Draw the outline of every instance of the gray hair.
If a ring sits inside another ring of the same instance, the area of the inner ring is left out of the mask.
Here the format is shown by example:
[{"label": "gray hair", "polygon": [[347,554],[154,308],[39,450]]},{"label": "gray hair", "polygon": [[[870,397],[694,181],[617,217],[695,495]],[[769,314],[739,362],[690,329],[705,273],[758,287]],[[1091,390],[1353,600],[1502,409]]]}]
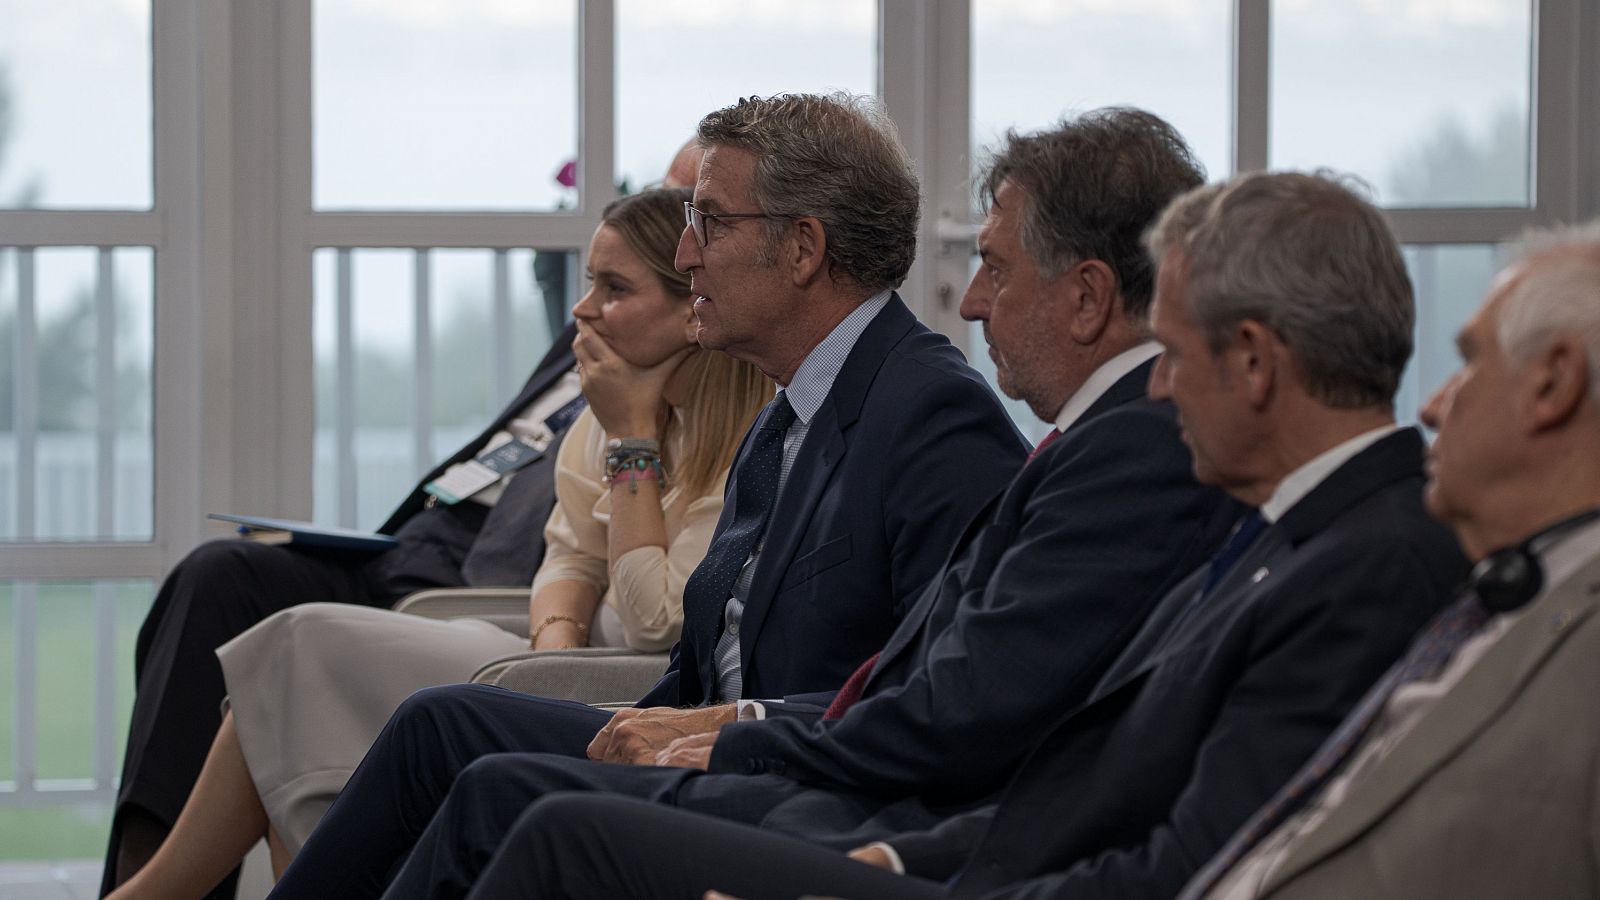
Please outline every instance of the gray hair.
[{"label": "gray hair", "polygon": [[1573,334],[1583,343],[1590,375],[1591,401],[1600,404],[1600,218],[1584,224],[1529,232],[1522,237],[1514,265],[1526,266],[1526,271],[1512,288],[1499,314],[1497,336],[1503,350],[1514,365],[1520,365],[1560,334]]},{"label": "gray hair", "polygon": [[[873,292],[901,284],[915,257],[921,195],[913,167],[893,125],[880,103],[872,98],[838,93],[826,95],[788,94],[766,98],[749,97],[706,116],[699,124],[698,139],[703,146],[732,146],[755,154],[754,195],[762,210],[779,220],[810,216],[822,221],[832,271]],[[786,224],[770,221],[766,253],[771,253]]]},{"label": "gray hair", "polygon": [[994,155],[982,183],[990,204],[1006,180],[1022,190],[1027,198],[1020,228],[1021,244],[1046,279],[1052,281],[1081,260],[1097,259],[1106,263],[1116,276],[1127,319],[1142,323],[1147,316],[1154,286],[1154,268],[1140,242],[1144,232],[1173,198],[1204,183],[1204,168],[1172,125],[1146,111],[1125,107],[1107,107],[1059,122],[1053,129],[1025,135],[1009,130],[1003,148]]},{"label": "gray hair", "polygon": [[1186,267],[1190,312],[1203,328],[1214,351],[1223,348],[1238,322],[1255,319],[1273,330],[1292,350],[1297,372],[1308,392],[1332,408],[1393,407],[1393,398],[1412,350],[1415,315],[1413,291],[1398,244],[1381,212],[1357,192],[1357,181],[1322,170],[1315,173],[1251,173],[1182,196],[1166,211],[1145,238],[1152,260],[1158,263],[1175,249]]}]

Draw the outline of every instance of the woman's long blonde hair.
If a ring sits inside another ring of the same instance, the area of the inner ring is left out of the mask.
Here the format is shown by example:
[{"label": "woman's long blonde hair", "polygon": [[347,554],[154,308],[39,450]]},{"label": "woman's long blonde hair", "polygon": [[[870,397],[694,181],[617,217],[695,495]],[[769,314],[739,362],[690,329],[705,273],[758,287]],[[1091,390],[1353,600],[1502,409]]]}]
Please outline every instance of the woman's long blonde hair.
[{"label": "woman's long blonde hair", "polygon": [[[689,426],[677,441],[673,437],[677,419],[669,419],[662,447],[677,445],[679,451],[662,460],[673,483],[694,497],[706,493],[731,463],[739,442],[756,415],[774,394],[774,384],[758,368],[717,351],[699,350],[681,365],[688,368],[689,402],[683,413]],[[602,211],[602,224],[614,228],[657,276],[663,288],[671,295],[688,298],[691,279],[674,268],[674,255],[684,227],[683,204],[693,197],[689,189],[656,189],[615,200]]]}]

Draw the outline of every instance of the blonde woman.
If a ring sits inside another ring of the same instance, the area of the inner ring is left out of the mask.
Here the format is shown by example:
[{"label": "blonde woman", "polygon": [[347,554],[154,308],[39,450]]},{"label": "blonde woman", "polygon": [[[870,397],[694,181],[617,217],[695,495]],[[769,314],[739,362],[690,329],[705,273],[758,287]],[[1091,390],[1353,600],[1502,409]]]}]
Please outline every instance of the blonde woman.
[{"label": "blonde woman", "polygon": [[343,604],[305,604],[272,616],[217,650],[229,692],[229,709],[194,790],[165,844],[113,897],[200,898],[232,870],[253,843],[265,835],[280,874],[344,784],[394,709],[415,689],[466,680],[482,663],[519,650],[604,645],[653,652],[668,649],[679,636],[683,584],[704,555],[722,507],[723,487],[740,437],[774,391],[771,382],[752,366],[697,347],[688,279],[672,267],[688,190],[654,190],[620,200],[607,207],[589,248],[591,287],[574,309],[579,331],[574,347],[587,408],[570,429],[557,457],[557,505],[546,528],[546,556],[530,591],[530,635],[521,638],[480,620],[439,621]]}]

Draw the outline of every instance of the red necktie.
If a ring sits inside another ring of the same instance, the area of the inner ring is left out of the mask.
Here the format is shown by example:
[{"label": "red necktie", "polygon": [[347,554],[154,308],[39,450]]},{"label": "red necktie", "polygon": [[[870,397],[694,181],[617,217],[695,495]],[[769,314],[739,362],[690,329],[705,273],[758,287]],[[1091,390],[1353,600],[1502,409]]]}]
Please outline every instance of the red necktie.
[{"label": "red necktie", "polygon": [[1027,458],[1025,464],[1030,463],[1053,442],[1063,434],[1059,429],[1053,428],[1037,445],[1031,452]]},{"label": "red necktie", "polygon": [[837,694],[824,713],[822,719],[827,720],[835,720],[841,718],[847,710],[861,698],[865,684],[881,654],[880,652],[867,659],[849,678]]}]

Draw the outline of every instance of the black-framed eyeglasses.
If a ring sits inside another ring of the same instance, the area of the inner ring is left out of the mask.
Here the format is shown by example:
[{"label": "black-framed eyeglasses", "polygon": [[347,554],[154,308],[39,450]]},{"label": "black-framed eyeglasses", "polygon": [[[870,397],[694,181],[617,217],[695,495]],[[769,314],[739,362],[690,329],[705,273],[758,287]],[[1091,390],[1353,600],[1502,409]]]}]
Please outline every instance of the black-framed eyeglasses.
[{"label": "black-framed eyeglasses", "polygon": [[699,247],[707,247],[708,239],[706,224],[707,220],[758,218],[783,218],[762,212],[744,213],[720,213],[716,214],[701,212],[688,201],[684,201],[684,207],[686,223],[691,230]]}]

